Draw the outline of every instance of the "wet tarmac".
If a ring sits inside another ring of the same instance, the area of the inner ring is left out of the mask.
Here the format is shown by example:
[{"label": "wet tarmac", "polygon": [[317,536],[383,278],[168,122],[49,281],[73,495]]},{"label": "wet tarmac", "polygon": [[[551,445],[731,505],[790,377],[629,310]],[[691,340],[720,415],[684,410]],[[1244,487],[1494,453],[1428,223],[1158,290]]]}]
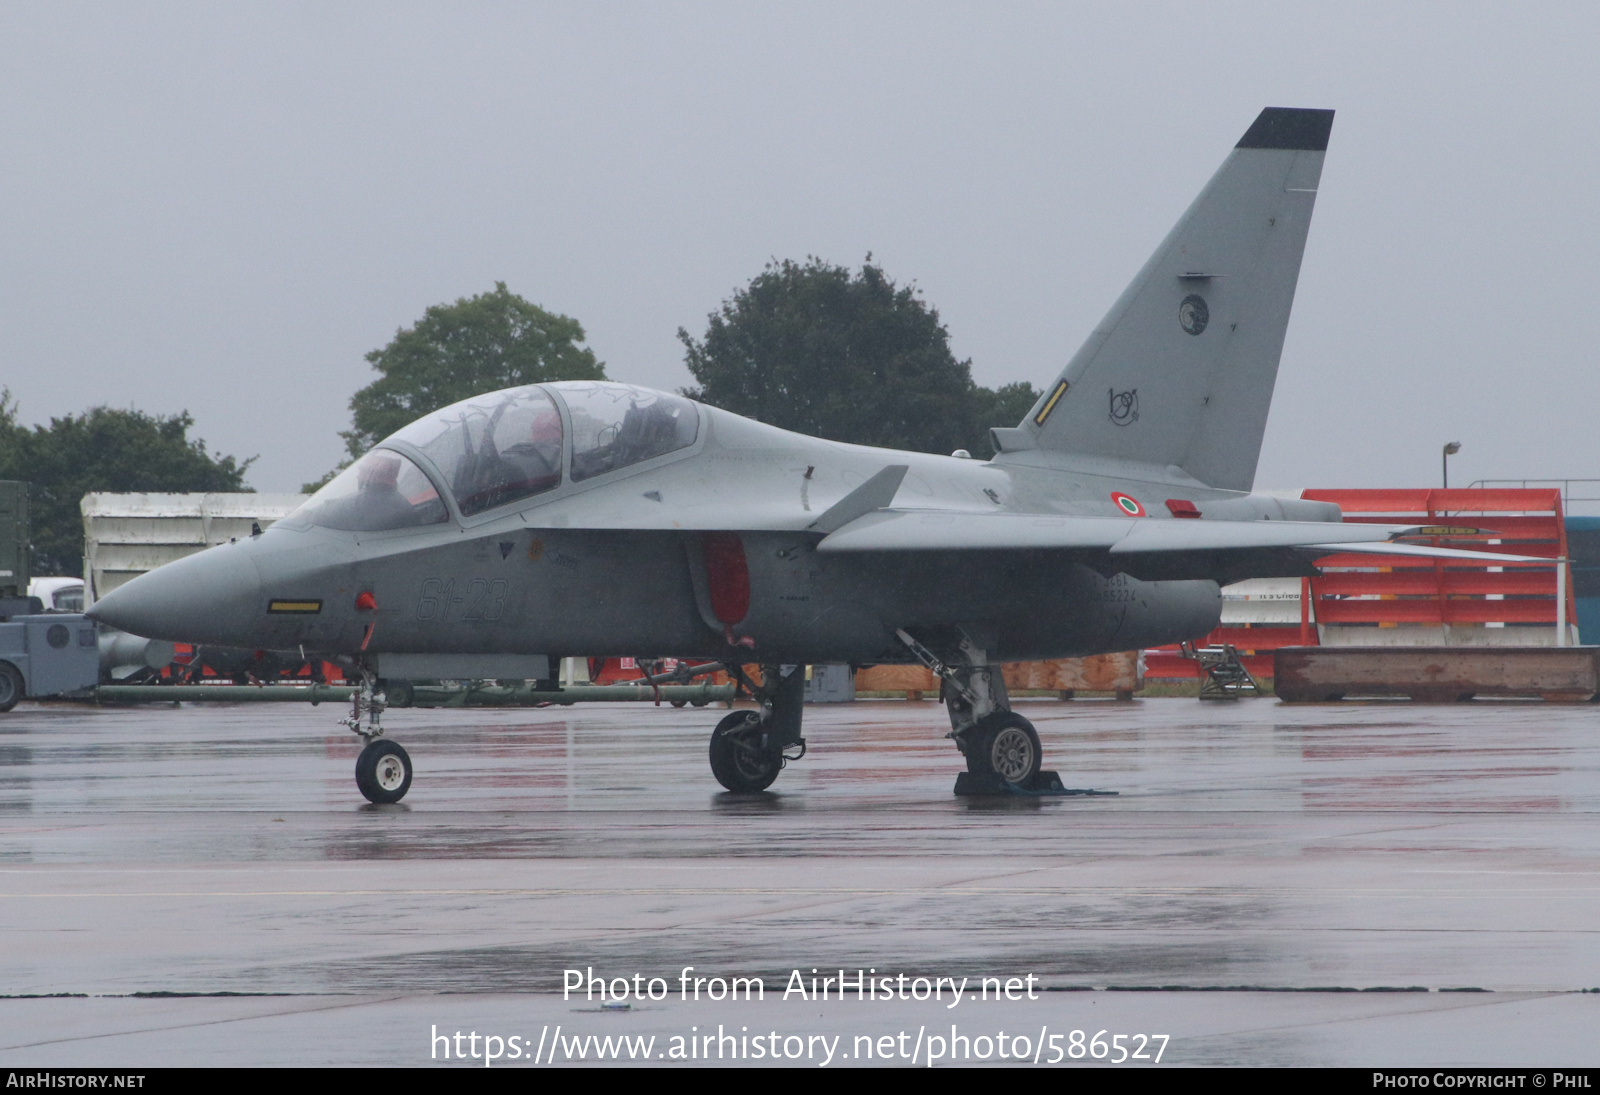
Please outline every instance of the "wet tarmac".
[{"label": "wet tarmac", "polygon": [[[353,787],[357,745],[332,706],[91,708],[25,704],[0,719],[0,1058],[0,1065],[439,1062],[436,1031],[525,1038],[528,1058],[542,1035],[656,1034],[656,1063],[672,1038],[733,1031],[841,1038],[845,1064],[857,1037],[1014,1033],[1073,1064],[1071,1031],[1170,1035],[1161,1064],[1571,1065],[1599,1063],[1600,908],[1600,708],[1536,703],[1318,705],[1154,699],[1131,703],[1019,701],[1068,786],[1117,794],[977,802],[951,796],[959,761],[940,706],[891,700],[807,708],[808,754],[761,797],[720,794],[706,767],[706,739],[721,710],[610,704],[531,710],[405,710],[386,715],[389,734],[412,752],[417,778],[404,804],[371,808]],[[811,971],[970,980],[961,1001],[780,998]],[[560,996],[565,969],[661,980],[663,1000],[633,1000],[627,1013]],[[761,977],[764,1001],[681,999],[682,967],[701,977]],[[983,979],[1033,976],[1036,1000],[985,1001],[975,996]],[[784,1063],[818,1065],[816,1047]]]}]

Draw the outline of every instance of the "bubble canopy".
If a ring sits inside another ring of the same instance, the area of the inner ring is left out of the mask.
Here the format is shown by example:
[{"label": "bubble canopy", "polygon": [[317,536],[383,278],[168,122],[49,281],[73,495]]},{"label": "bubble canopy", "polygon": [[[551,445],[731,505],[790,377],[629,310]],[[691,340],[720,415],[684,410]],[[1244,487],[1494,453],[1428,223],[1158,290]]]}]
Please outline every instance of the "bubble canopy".
[{"label": "bubble canopy", "polygon": [[442,476],[459,512],[465,517],[552,490],[561,485],[565,427],[555,399],[564,402],[572,430],[571,480],[581,481],[691,446],[698,437],[699,417],[695,405],[688,399],[619,383],[576,381],[508,389],[461,401],[399,430],[324,487],[285,520],[351,531],[379,531],[445,522],[449,516],[434,486],[417,464],[389,445],[397,441],[421,451]]}]

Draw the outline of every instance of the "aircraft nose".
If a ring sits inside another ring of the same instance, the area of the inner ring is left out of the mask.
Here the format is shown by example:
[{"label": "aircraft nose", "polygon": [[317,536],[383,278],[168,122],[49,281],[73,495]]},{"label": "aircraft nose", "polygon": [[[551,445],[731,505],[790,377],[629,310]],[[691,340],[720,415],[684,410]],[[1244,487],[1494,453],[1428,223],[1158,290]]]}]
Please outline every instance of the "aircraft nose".
[{"label": "aircraft nose", "polygon": [[249,633],[262,616],[262,583],[256,566],[240,544],[226,544],[174,561],[137,577],[95,601],[86,614],[91,618],[140,637],[183,642],[250,646]]}]

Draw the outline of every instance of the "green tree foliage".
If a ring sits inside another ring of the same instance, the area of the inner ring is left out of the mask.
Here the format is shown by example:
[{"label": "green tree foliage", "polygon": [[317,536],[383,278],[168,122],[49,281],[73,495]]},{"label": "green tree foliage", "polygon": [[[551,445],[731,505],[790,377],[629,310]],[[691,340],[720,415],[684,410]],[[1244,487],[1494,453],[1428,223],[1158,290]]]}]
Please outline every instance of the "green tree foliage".
[{"label": "green tree foliage", "polygon": [[942,453],[964,448],[983,458],[993,454],[987,438],[988,426],[1018,424],[1038,395],[1025,381],[993,391],[974,384],[969,361],[956,361],[937,311],[926,304],[912,286],[898,287],[869,256],[857,274],[818,259],[774,262],[709,317],[704,339],[696,340],[681,328],[677,335],[686,348],[686,363],[699,387],[684,390],[689,397],[790,430],[847,442]]},{"label": "green tree foliage", "polygon": [[35,575],[81,574],[84,531],[79,501],[88,492],[249,492],[243,478],[254,457],[246,460],[208,451],[204,441],[187,437],[194,420],[186,411],[171,416],[152,416],[140,411],[95,407],[80,415],[52,419],[49,425],[23,426],[17,422],[17,407],[7,392],[0,396],[0,478],[28,482],[32,530],[31,568]]},{"label": "green tree foliage", "polygon": [[976,388],[977,419],[985,434],[980,440],[982,452],[977,447],[972,450],[974,454],[986,458],[994,454],[987,438],[987,428],[993,426],[1015,427],[1022,422],[1038,401],[1040,394],[1029,382],[1021,381],[1003,385],[997,389]]},{"label": "green tree foliage", "polygon": [[353,429],[342,434],[352,459],[366,452],[375,443],[423,415],[473,395],[518,385],[561,380],[605,380],[604,366],[589,348],[580,345],[587,336],[577,320],[547,311],[508,291],[505,282],[496,282],[494,291],[428,308],[413,327],[399,330],[390,344],[366,354],[366,359],[382,376],[352,396]]}]

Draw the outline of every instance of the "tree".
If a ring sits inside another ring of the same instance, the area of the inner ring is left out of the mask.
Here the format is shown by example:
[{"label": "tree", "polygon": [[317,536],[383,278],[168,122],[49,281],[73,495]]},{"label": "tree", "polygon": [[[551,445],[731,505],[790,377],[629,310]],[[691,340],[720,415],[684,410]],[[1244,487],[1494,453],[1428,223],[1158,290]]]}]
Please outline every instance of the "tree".
[{"label": "tree", "polygon": [[976,388],[977,420],[984,433],[971,452],[986,459],[994,453],[988,439],[987,428],[991,426],[1013,427],[1021,423],[1038,401],[1040,394],[1027,380],[1003,385],[997,389]]},{"label": "tree", "polygon": [[956,361],[937,310],[927,305],[913,286],[899,287],[868,256],[857,274],[813,257],[801,264],[788,260],[772,263],[710,316],[704,339],[696,340],[680,327],[678,336],[686,349],[686,364],[700,386],[683,391],[686,396],[784,428],[840,441],[942,453],[964,448],[979,456],[993,455],[986,436],[989,425],[1016,425],[1037,397],[1028,383],[1010,384],[996,392],[974,384],[969,361]]},{"label": "tree", "polygon": [[243,478],[254,457],[242,460],[208,450],[204,441],[187,437],[193,420],[186,410],[169,417],[99,406],[80,415],[52,419],[49,425],[23,426],[17,422],[16,405],[7,392],[0,394],[0,478],[27,481],[32,529],[31,565],[34,575],[81,573],[84,529],[79,502],[84,494],[95,491],[140,492],[249,492]]},{"label": "tree", "polygon": [[506,387],[559,380],[605,380],[604,366],[583,343],[586,335],[578,320],[546,311],[508,290],[505,282],[496,282],[494,291],[428,308],[413,327],[400,329],[390,344],[366,354],[366,359],[382,376],[352,396],[353,429],[342,433],[352,460],[360,456],[378,441],[421,416],[465,398]]}]

